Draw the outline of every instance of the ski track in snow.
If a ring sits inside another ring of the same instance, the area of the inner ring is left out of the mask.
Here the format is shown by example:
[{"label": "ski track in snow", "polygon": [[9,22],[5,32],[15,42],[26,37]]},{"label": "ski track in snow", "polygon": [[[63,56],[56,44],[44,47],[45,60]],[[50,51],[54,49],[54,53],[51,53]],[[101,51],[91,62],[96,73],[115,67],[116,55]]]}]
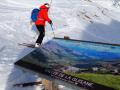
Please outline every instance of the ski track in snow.
[{"label": "ski track in snow", "polygon": [[[40,90],[40,86],[31,87],[25,88],[16,88],[12,87],[13,84],[28,81],[35,81],[39,79],[36,75],[32,75],[29,73],[22,71],[14,66],[14,62],[15,62],[32,51],[35,50],[21,46],[18,46],[18,43],[22,43],[26,42],[30,43],[35,42],[35,41],[37,37],[36,29],[34,25],[32,26],[29,24],[30,20],[30,14],[31,10],[35,7],[39,7],[42,3],[46,2],[50,2],[50,0],[1,0],[0,3],[0,44],[1,42],[0,49],[0,77],[2,77],[0,83],[0,90]],[[95,41],[99,41],[111,43],[115,43],[120,44],[120,14],[120,10],[119,8],[115,8],[110,4],[113,2],[109,1],[104,5],[106,1],[102,0],[104,2],[96,2],[93,0],[90,2],[82,0],[53,0],[52,6],[49,12],[54,24],[54,28],[56,36],[61,37],[69,35],[71,38],[84,40]],[[51,27],[47,23],[46,30],[46,36],[44,40],[44,43],[51,39],[53,36],[53,32],[51,31]],[[62,87],[65,87],[63,86],[59,86],[64,90],[69,90]]]}]

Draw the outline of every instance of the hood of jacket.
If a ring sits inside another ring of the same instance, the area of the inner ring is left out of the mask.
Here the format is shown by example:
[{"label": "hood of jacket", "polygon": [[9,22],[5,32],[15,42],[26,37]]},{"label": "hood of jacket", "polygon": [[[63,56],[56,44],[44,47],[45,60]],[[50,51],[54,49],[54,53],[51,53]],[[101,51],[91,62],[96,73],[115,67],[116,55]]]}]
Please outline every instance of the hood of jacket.
[{"label": "hood of jacket", "polygon": [[44,5],[43,5],[39,7],[41,8],[39,9],[48,9],[46,10],[50,9]]}]

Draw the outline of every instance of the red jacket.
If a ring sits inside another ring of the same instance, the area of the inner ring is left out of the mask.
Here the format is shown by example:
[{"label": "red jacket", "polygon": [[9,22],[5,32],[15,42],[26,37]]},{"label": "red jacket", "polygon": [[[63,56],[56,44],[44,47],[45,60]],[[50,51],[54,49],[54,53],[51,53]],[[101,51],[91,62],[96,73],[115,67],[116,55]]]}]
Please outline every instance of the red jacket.
[{"label": "red jacket", "polygon": [[46,21],[50,22],[51,20],[48,16],[48,8],[44,5],[43,4],[40,8],[40,11],[38,15],[38,20],[34,23],[37,25],[44,25],[45,27],[45,23]]}]

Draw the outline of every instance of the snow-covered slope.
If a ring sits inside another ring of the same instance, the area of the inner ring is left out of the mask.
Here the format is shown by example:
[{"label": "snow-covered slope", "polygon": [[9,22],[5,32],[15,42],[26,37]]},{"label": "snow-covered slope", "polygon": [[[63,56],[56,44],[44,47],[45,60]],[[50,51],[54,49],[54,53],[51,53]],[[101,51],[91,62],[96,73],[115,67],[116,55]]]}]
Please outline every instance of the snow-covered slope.
[{"label": "snow-covered slope", "polygon": [[[109,0],[108,1],[104,0],[101,1],[97,0],[53,0],[51,8],[49,13],[51,18],[52,18],[54,24],[54,28],[56,36],[61,37],[66,36],[70,36],[71,38],[85,40],[101,42],[105,42],[112,43],[120,44],[120,9],[113,6],[113,2]],[[34,25],[32,26],[29,24],[30,20],[30,14],[31,10],[35,7],[38,7],[45,2],[51,3],[50,2],[52,1],[48,0],[1,0],[0,3],[0,44],[1,42],[0,49],[0,75],[1,79],[0,84],[0,90],[19,90],[19,88],[13,88],[12,85],[13,84],[17,82],[23,82],[26,80],[35,80],[39,78],[34,75],[30,75],[29,73],[24,73],[18,69],[17,69],[13,66],[14,62],[21,58],[33,50],[22,46],[18,46],[18,43],[22,43],[24,42],[31,43],[35,42],[37,36],[36,35],[36,29]],[[47,24],[46,29],[46,36],[44,40],[44,42],[46,42],[53,37],[53,34],[51,28],[49,24]],[[35,87],[31,88],[25,88],[25,90],[38,90],[36,89],[38,88]]]},{"label": "snow-covered slope", "polygon": [[[119,24],[120,18],[119,16],[120,12],[114,9],[114,7],[110,7],[113,8],[113,9],[107,8],[103,8],[100,3],[85,1],[87,2],[81,1],[81,2],[74,5],[75,4],[73,3],[77,1],[72,1],[73,2],[70,6],[70,4],[66,4],[66,7],[70,7],[61,10],[62,14],[63,12],[67,12],[62,15],[63,19],[65,20],[67,24],[65,24],[66,28],[68,26],[67,30],[69,30],[69,32],[64,34],[64,35],[68,35],[72,38],[85,40],[96,41],[102,42],[115,43],[119,44],[120,43],[119,38],[120,37],[119,32]],[[60,7],[58,8],[62,7],[61,8],[65,6],[58,6]],[[62,3],[61,5],[63,5]]]}]

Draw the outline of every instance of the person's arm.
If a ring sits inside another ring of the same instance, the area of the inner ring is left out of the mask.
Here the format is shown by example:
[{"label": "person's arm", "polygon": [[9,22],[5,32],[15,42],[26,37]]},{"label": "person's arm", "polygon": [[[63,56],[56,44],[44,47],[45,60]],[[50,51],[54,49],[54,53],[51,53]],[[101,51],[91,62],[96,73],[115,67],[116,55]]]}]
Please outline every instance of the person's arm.
[{"label": "person's arm", "polygon": [[47,10],[44,14],[44,18],[47,22],[48,20],[48,23],[52,24],[52,20],[49,18]]}]

